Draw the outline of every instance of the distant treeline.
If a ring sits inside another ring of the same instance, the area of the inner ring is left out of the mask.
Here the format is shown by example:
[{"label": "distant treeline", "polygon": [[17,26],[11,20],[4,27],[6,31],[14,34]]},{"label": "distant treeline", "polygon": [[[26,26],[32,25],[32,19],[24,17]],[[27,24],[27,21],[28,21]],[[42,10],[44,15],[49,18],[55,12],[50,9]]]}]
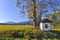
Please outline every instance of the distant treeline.
[{"label": "distant treeline", "polygon": [[29,23],[25,24],[12,24],[4,23],[0,23],[0,25],[33,25]]}]

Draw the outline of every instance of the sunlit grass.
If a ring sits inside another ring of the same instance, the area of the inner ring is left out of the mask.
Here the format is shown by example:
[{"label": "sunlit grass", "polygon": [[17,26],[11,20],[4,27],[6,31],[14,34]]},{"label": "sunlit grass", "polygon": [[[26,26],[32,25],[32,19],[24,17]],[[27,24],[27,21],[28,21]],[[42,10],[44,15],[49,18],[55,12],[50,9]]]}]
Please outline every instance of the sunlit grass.
[{"label": "sunlit grass", "polygon": [[20,30],[27,29],[25,30],[29,29],[31,29],[35,28],[31,25],[0,25],[0,31],[9,30]]},{"label": "sunlit grass", "polygon": [[[34,26],[31,25],[0,25],[0,32],[3,32],[4,33],[5,32],[5,33],[8,33],[9,36],[9,33],[15,32],[17,30],[18,31],[19,30],[19,32],[18,33],[21,35],[24,33],[25,36],[24,36],[24,38],[29,38],[29,34],[26,33],[30,33],[32,35],[33,34],[37,36],[38,34],[44,35],[42,36],[42,40],[60,40],[60,36],[59,35],[60,35],[60,30],[59,30],[60,28],[56,27],[56,28],[51,28],[56,30],[53,30],[49,32],[44,32],[44,31],[42,31],[39,29],[34,28]],[[32,39],[32,40],[37,40],[37,38],[35,37],[36,39]],[[23,40],[23,38],[20,38],[18,40],[20,39],[20,40]],[[50,35],[50,38],[48,36]],[[6,32],[5,30],[7,30]],[[47,39],[47,37],[49,38]],[[26,40],[28,40],[28,39],[26,39]],[[55,36],[53,37],[53,36]],[[10,30],[10,31],[9,30]],[[11,30],[12,30],[12,31]],[[3,36],[4,36],[4,35]],[[28,37],[27,37],[28,36]],[[2,37],[3,38],[3,37]],[[39,37],[40,38],[40,37]],[[24,39],[25,40],[25,39]]]},{"label": "sunlit grass", "polygon": [[54,27],[53,25],[51,29],[53,30],[57,30],[60,31],[60,26],[56,26]]},{"label": "sunlit grass", "polygon": [[[35,30],[37,29],[33,27],[35,26],[29,25],[0,25],[0,31],[9,30],[31,30],[35,29]],[[53,30],[58,30],[59,32],[60,28],[58,27],[54,27],[56,28],[50,28]]]},{"label": "sunlit grass", "polygon": [[[0,25],[0,31],[9,30],[31,30],[35,29],[35,30],[37,29],[33,27],[35,26],[29,25]],[[55,30],[56,30],[60,31],[60,27],[55,27],[50,29]]]}]

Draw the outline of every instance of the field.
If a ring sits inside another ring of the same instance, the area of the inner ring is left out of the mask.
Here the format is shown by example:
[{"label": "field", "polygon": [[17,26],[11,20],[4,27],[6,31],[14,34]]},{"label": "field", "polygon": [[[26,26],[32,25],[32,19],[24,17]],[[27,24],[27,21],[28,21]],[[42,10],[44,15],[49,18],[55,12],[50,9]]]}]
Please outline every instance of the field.
[{"label": "field", "polygon": [[39,29],[34,28],[32,25],[0,25],[0,40],[60,40],[60,31],[59,27],[57,27],[48,32],[42,31]]},{"label": "field", "polygon": [[26,29],[30,29],[35,28],[31,25],[0,25],[0,31],[9,30],[21,30]]}]

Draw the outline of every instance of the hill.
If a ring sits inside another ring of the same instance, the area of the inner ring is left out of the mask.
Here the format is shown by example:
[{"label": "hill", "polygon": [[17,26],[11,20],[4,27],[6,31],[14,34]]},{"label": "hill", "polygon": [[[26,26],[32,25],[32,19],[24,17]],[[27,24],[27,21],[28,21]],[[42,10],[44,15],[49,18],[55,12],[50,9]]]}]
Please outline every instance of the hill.
[{"label": "hill", "polygon": [[7,25],[5,24],[14,25],[20,25],[31,24],[33,23],[33,21],[29,21],[19,22],[18,23],[11,21],[7,21],[9,22],[1,23],[0,24]]},{"label": "hill", "polygon": [[32,24],[34,22],[32,21],[26,21],[22,22],[18,22],[17,24]]}]

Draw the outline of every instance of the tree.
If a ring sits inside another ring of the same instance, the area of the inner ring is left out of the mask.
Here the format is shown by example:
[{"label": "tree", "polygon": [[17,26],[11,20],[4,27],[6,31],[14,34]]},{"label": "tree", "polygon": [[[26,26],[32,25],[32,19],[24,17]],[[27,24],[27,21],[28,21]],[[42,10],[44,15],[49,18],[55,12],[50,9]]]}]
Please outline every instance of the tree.
[{"label": "tree", "polygon": [[[22,8],[23,8],[24,11],[26,8],[26,12],[28,12],[30,16],[30,14],[34,15],[31,17],[33,19],[34,25],[36,28],[38,25],[38,28],[41,21],[42,15],[47,13],[48,12],[49,14],[50,9],[52,11],[56,11],[58,6],[59,6],[59,1],[57,0],[17,0],[17,7],[20,8],[21,8],[21,4],[23,4]],[[26,3],[23,3],[24,2]],[[23,13],[24,13],[24,12],[23,11]],[[31,14],[31,12],[32,12],[32,13]],[[38,17],[38,18],[37,19],[37,17]]]},{"label": "tree", "polygon": [[57,25],[60,26],[60,11],[56,11],[58,12],[54,12],[50,14],[48,14],[47,13],[46,18],[54,21],[52,23],[55,28]]},{"label": "tree", "polygon": [[57,16],[55,12],[54,13],[48,14],[46,16],[47,19],[53,20],[57,20]]}]

